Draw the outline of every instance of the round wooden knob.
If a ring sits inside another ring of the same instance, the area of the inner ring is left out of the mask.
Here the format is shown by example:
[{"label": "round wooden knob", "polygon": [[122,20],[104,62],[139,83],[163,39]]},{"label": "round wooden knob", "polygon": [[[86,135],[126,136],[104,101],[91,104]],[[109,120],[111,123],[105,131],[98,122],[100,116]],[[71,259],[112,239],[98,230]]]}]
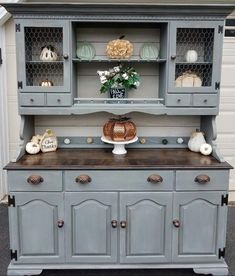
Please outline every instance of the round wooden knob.
[{"label": "round wooden knob", "polygon": [[180,221],[176,219],[172,221],[173,225],[177,228],[181,227],[180,226]]},{"label": "round wooden knob", "polygon": [[127,222],[125,221],[121,221],[120,224],[121,228],[126,228],[127,224]]},{"label": "round wooden knob", "polygon": [[210,177],[207,175],[200,175],[196,176],[196,177],[194,181],[200,184],[205,184],[209,182],[210,182]]},{"label": "round wooden knob", "polygon": [[148,182],[155,183],[159,183],[163,182],[163,178],[161,176],[156,174],[151,174],[153,175],[150,175],[147,179]]},{"label": "round wooden knob", "polygon": [[79,175],[81,176],[77,176],[75,179],[76,182],[79,183],[83,184],[88,183],[92,181],[91,177],[87,175]]},{"label": "round wooden knob", "polygon": [[112,228],[117,228],[117,220],[112,220],[111,222]]},{"label": "round wooden knob", "polygon": [[58,228],[62,228],[64,225],[64,221],[62,220],[58,220],[57,224]]},{"label": "round wooden knob", "polygon": [[32,175],[28,177],[27,180],[28,183],[36,185],[42,183],[44,181],[43,177],[42,177],[39,175]]}]

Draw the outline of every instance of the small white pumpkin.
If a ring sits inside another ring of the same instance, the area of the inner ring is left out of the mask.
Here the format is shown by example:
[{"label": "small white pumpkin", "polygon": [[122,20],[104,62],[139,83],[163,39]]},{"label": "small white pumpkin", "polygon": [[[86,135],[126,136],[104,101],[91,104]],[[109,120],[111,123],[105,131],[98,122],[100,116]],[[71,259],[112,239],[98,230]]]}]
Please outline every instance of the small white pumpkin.
[{"label": "small white pumpkin", "polygon": [[185,56],[185,58],[186,62],[193,63],[197,61],[198,59],[198,55],[197,51],[193,50],[188,50]]},{"label": "small white pumpkin", "polygon": [[45,80],[43,80],[40,84],[40,86],[46,87],[50,87],[53,86],[53,82],[47,79]]},{"label": "small white pumpkin", "polygon": [[210,144],[206,143],[205,143],[201,145],[200,150],[201,154],[206,155],[210,155],[212,152],[212,146]]},{"label": "small white pumpkin", "polygon": [[55,51],[53,46],[49,45],[47,46],[42,47],[41,53],[40,56],[40,60],[43,61],[56,61],[58,57],[57,53]]},{"label": "small white pumpkin", "polygon": [[36,143],[31,141],[32,142],[28,142],[26,145],[26,151],[30,154],[35,154],[39,153],[40,149],[40,145]]},{"label": "small white pumpkin", "polygon": [[191,151],[196,152],[200,152],[200,149],[201,145],[202,145],[206,143],[203,132],[197,131],[192,133],[188,143],[188,147]]}]

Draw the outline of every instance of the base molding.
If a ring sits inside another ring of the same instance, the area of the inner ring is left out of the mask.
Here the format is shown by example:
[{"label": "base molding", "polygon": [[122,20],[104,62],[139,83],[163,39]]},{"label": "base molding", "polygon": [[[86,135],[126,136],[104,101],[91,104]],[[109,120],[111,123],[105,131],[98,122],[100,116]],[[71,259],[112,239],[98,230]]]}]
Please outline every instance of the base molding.
[{"label": "base molding", "polygon": [[175,264],[129,264],[131,265],[125,264],[26,264],[22,264],[10,263],[7,275],[10,276],[36,275],[39,275],[44,270],[70,270],[74,269],[78,270],[89,269],[192,269],[197,274],[203,274],[205,275],[210,274],[216,276],[224,276],[228,275],[228,267],[225,261],[220,263],[216,263],[194,264],[187,264],[185,263]]}]

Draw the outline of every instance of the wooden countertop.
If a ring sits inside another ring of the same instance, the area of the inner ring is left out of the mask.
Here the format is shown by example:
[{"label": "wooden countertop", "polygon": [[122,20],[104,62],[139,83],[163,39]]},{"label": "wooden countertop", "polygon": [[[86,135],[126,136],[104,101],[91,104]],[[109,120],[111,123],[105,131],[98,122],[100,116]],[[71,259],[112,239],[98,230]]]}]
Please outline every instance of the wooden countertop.
[{"label": "wooden countertop", "polygon": [[17,163],[10,162],[4,169],[11,170],[73,170],[82,169],[91,170],[95,169],[102,170],[109,170],[122,169],[126,170],[135,169],[175,169],[179,170],[186,169],[232,169],[232,166],[225,162],[220,163],[213,156],[204,156],[198,153],[191,152],[187,149],[128,149],[128,154],[119,156],[112,154],[111,149],[59,149],[55,152],[45,153],[34,155],[25,154]]}]

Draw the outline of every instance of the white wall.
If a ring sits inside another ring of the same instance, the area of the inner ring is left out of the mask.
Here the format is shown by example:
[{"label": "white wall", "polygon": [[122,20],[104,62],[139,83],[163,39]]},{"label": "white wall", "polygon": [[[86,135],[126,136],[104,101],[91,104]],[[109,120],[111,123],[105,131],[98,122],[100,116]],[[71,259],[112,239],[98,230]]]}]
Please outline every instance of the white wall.
[{"label": "white wall", "polygon": [[[218,142],[222,152],[228,162],[235,167],[235,86],[235,39],[225,39],[223,58],[222,83],[221,96],[221,112],[217,119],[218,127]],[[16,66],[14,28],[13,21],[9,20],[6,25],[6,39],[7,75],[7,84],[8,88],[7,95],[9,123],[9,141],[10,149],[9,151],[11,159],[13,157],[19,142],[18,134],[19,132],[19,119],[17,107],[17,90],[16,85],[17,81],[16,76]],[[84,126],[84,118],[78,122],[73,116],[72,126],[77,127],[84,130],[84,135],[88,135],[89,130],[91,134],[95,131],[91,129],[94,126],[101,126],[107,115],[102,114],[96,118],[97,115],[89,115],[89,119]],[[53,123],[57,124],[56,130],[60,131],[60,127],[67,124],[66,119],[46,121],[41,117],[36,118],[37,131],[41,131],[49,125]],[[172,125],[172,121],[163,117],[153,118],[153,116],[146,116],[145,121],[150,123],[150,127],[162,125],[166,131],[167,124]],[[182,122],[187,122],[187,133],[197,126],[198,122],[196,118],[183,118]],[[234,191],[230,193],[230,200],[235,201],[235,171],[231,173],[230,188]],[[183,126],[179,122],[177,118],[173,123],[177,123],[183,132]],[[144,126],[143,122],[141,119],[142,131]]]}]

